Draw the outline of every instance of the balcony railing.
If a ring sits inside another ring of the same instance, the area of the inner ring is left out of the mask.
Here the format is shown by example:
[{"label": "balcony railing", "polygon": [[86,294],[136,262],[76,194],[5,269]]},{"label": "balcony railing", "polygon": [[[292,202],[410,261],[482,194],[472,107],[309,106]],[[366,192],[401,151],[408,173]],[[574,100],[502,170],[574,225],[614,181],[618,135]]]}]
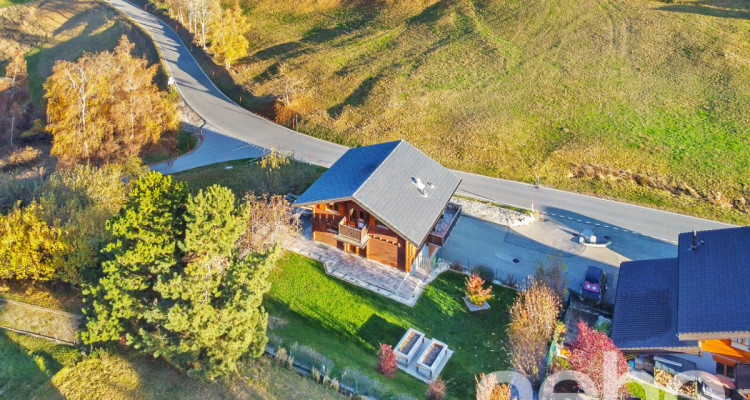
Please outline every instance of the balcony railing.
[{"label": "balcony railing", "polygon": [[338,239],[348,243],[353,244],[359,247],[364,247],[366,243],[369,238],[367,225],[364,225],[361,229],[354,227],[352,227],[346,224],[346,219],[343,219],[340,223],[337,237]]}]

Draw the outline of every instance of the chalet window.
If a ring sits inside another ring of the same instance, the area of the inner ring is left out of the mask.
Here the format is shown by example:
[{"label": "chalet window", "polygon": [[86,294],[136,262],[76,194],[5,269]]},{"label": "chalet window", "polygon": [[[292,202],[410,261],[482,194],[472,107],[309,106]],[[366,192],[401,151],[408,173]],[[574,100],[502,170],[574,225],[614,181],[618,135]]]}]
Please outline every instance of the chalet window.
[{"label": "chalet window", "polygon": [[716,367],[716,374],[719,375],[727,377],[733,379],[735,374],[734,371],[735,370],[734,366],[727,365],[719,362],[717,362]]},{"label": "chalet window", "polygon": [[325,205],[325,206],[327,210],[335,214],[338,214],[338,211],[335,203],[329,203]]},{"label": "chalet window", "polygon": [[337,224],[333,222],[326,222],[326,231],[332,233],[338,234],[338,224]]}]

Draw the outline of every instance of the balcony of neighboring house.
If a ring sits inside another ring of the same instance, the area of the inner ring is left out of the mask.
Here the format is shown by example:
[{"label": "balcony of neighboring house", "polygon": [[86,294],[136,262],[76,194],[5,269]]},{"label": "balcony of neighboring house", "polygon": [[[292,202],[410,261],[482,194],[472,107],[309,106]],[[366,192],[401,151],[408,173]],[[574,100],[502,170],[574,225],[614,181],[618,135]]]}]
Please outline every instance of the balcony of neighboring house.
[{"label": "balcony of neighboring house", "polygon": [[353,245],[359,248],[364,248],[369,240],[368,229],[367,223],[363,218],[356,221],[352,220],[347,223],[347,219],[345,218],[341,220],[338,226],[338,234],[334,237],[339,241]]}]

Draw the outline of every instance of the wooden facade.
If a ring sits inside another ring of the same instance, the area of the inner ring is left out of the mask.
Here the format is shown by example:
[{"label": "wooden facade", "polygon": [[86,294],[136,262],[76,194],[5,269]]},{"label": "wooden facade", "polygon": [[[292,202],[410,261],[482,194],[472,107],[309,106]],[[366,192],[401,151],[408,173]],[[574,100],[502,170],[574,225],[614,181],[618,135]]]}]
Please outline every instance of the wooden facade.
[{"label": "wooden facade", "polygon": [[313,239],[345,251],[409,272],[418,251],[416,247],[383,224],[352,200],[330,204],[319,204],[313,207],[313,217],[312,221]]}]

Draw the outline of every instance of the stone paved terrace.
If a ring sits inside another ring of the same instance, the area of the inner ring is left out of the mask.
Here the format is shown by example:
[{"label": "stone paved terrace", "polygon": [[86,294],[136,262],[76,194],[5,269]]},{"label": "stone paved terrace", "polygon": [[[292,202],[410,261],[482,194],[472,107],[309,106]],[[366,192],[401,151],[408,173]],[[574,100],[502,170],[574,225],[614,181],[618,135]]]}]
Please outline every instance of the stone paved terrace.
[{"label": "stone paved terrace", "polygon": [[285,240],[282,246],[286,249],[317,260],[323,263],[327,274],[347,282],[374,292],[393,300],[409,306],[414,306],[426,285],[448,268],[448,264],[442,263],[429,273],[419,271],[412,274],[408,274],[392,267],[348,253],[319,242],[315,242],[306,235],[301,235],[296,238]]}]

